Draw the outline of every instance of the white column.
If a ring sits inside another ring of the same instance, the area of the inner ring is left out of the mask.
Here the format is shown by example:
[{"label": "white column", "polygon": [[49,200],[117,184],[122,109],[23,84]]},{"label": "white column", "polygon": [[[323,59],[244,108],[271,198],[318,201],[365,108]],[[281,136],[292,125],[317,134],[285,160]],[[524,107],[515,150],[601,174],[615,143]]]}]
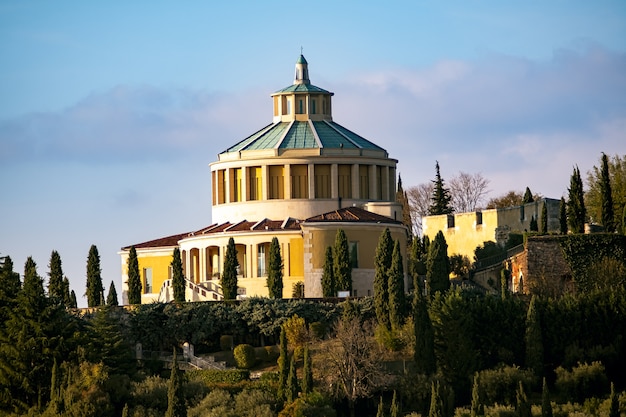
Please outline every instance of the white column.
[{"label": "white column", "polygon": [[286,199],[290,199],[292,198],[291,191],[292,187],[291,186],[291,173],[290,164],[285,164],[284,167],[284,198]]},{"label": "white column", "polygon": [[269,190],[269,166],[264,164],[261,168],[262,173],[261,188],[262,189],[260,198],[264,201],[268,200]]},{"label": "white column", "polygon": [[310,199],[314,199],[315,197],[315,175],[314,164],[310,163],[308,165],[308,198]]}]

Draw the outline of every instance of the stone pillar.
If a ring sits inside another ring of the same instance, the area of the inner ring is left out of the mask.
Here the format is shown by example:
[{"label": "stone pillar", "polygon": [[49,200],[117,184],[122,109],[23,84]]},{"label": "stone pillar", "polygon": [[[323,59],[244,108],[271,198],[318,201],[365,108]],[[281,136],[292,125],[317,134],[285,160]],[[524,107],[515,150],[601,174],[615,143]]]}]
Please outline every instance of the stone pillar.
[{"label": "stone pillar", "polygon": [[315,197],[315,173],[314,164],[310,163],[308,165],[308,198],[310,199],[314,199]]},{"label": "stone pillar", "polygon": [[360,195],[360,190],[359,185],[360,181],[359,164],[353,164],[351,168],[351,178],[352,198],[355,199],[359,199],[363,197],[361,196]]},{"label": "stone pillar", "polygon": [[290,164],[285,164],[284,167],[284,198],[286,199],[290,199],[292,198],[291,191],[292,187],[291,174]]},{"label": "stone pillar", "polygon": [[339,197],[338,186],[338,164],[334,163],[336,164],[331,164],[330,176],[331,178],[331,198],[336,199]]},{"label": "stone pillar", "polygon": [[261,200],[266,201],[268,200],[269,190],[269,166],[264,164],[261,168],[262,172],[261,189],[261,197],[260,195]]},{"label": "stone pillar", "polygon": [[376,165],[371,165],[368,167],[369,183],[369,187],[370,199],[377,199],[377,189],[378,183],[377,185],[376,170]]},{"label": "stone pillar", "polygon": [[382,181],[382,200],[386,201],[390,201],[390,194],[389,185],[390,181],[389,176],[390,171],[389,166],[384,166],[382,171],[382,175],[383,177],[381,183]]}]

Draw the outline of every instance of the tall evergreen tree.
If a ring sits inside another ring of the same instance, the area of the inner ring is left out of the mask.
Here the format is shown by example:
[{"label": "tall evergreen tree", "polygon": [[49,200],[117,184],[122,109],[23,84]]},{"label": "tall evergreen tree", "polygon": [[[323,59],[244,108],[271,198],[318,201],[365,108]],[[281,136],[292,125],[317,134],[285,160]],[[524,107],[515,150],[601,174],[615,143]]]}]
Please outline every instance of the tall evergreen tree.
[{"label": "tall evergreen tree", "polygon": [[280,247],[277,237],[273,237],[270,246],[269,251],[268,270],[267,283],[270,298],[281,299],[283,298],[283,262],[281,254]]},{"label": "tall evergreen tree", "polygon": [[537,221],[534,216],[531,216],[530,225],[530,231],[537,232],[538,232],[538,225]]},{"label": "tall evergreen tree", "polygon": [[426,299],[424,298],[422,289],[419,283],[419,278],[414,278],[415,288],[413,297],[413,313],[415,341],[414,360],[417,374],[431,375],[435,373],[436,369],[436,362],[434,348],[434,332],[428,311]]},{"label": "tall evergreen tree", "polygon": [[541,215],[539,227],[539,232],[543,235],[547,234],[548,232],[548,218],[547,203],[545,199],[544,199],[541,212]]},{"label": "tall evergreen tree", "polygon": [[438,161],[436,163],[436,178],[433,180],[434,186],[431,205],[429,208],[429,215],[453,214],[453,210],[451,206],[451,197],[449,189],[445,188],[444,181],[440,174],[440,169]]},{"label": "tall evergreen tree", "polygon": [[286,402],[289,403],[293,402],[297,397],[299,388],[298,387],[298,381],[296,372],[296,368],[295,355],[292,355],[291,357],[286,390]]},{"label": "tall evergreen tree", "polygon": [[12,259],[8,256],[4,258],[4,262],[0,271],[0,303],[12,304],[16,302],[17,295],[21,288],[21,285],[19,273],[14,272]]},{"label": "tall evergreen tree", "polygon": [[614,384],[615,383],[611,382],[610,403],[609,409],[609,413],[608,417],[620,417],[619,404],[619,395],[616,393]]},{"label": "tall evergreen tree", "polygon": [[438,291],[443,292],[450,288],[450,279],[449,281],[450,267],[447,251],[447,243],[443,234],[442,231],[439,231],[430,245],[427,261],[427,267],[426,278],[428,293],[431,297]]},{"label": "tall evergreen tree", "polygon": [[63,279],[62,291],[63,295],[63,305],[67,308],[72,308],[71,300],[70,285],[69,280],[67,276],[66,275]]},{"label": "tall evergreen tree", "polygon": [[326,248],[325,254],[322,277],[321,281],[322,287],[323,297],[337,297],[336,288],[336,282],[334,274],[334,268],[333,251],[331,245]]},{"label": "tall evergreen tree", "polygon": [[63,287],[63,275],[61,258],[59,254],[56,250],[52,250],[49,266],[49,272],[48,295],[55,302],[62,304],[64,300]]},{"label": "tall evergreen tree", "polygon": [[407,228],[407,232],[411,237],[413,232],[413,227],[411,215],[411,210],[406,192],[403,189],[401,176],[398,174],[398,181],[396,195],[396,202],[400,203],[402,208],[402,222]]},{"label": "tall evergreen tree", "polygon": [[308,346],[305,345],[303,355],[303,366],[302,389],[302,393],[306,395],[313,391],[313,384],[312,365],[310,353]]},{"label": "tall evergreen tree", "polygon": [[613,200],[610,180],[608,159],[607,155],[603,153],[602,156],[602,162],[600,184],[600,193],[602,213],[602,223],[607,232],[615,232],[615,224]]},{"label": "tall evergreen tree", "polygon": [[471,406],[470,413],[470,417],[476,417],[484,415],[484,405],[483,405],[480,397],[480,393],[479,378],[478,373],[475,373],[473,380],[472,393]]},{"label": "tall evergreen tree", "polygon": [[563,234],[567,234],[568,230],[567,213],[567,205],[565,201],[564,197],[561,197],[559,208],[559,219],[560,233]]},{"label": "tall evergreen tree", "polygon": [[425,247],[427,237],[425,235],[423,239],[421,239],[417,235],[411,242],[410,246],[409,265],[409,273],[411,277],[418,276],[426,274],[426,264],[427,250]]},{"label": "tall evergreen tree", "polygon": [[383,400],[382,396],[380,396],[376,417],[385,417]]},{"label": "tall evergreen tree", "polygon": [[118,297],[115,286],[113,281],[112,280],[109,290],[106,301],[106,305],[109,306],[118,306]]},{"label": "tall evergreen tree", "polygon": [[221,279],[221,283],[224,300],[231,300],[236,299],[237,293],[237,268],[239,265],[235,243],[233,238],[231,237],[228,242],[224,262],[223,273]]},{"label": "tall evergreen tree", "polygon": [[280,399],[284,400],[286,397],[287,381],[289,374],[289,368],[288,363],[289,359],[288,355],[287,340],[285,328],[281,326],[281,330],[279,340],[279,351],[278,366],[279,380],[278,395]]},{"label": "tall evergreen tree", "polygon": [[168,406],[164,417],[187,417],[187,409],[185,403],[182,376],[178,366],[176,350],[174,348],[174,354],[172,368],[170,378],[168,382]]},{"label": "tall evergreen tree", "polygon": [[530,187],[526,187],[524,195],[522,201],[522,205],[534,202],[534,199],[532,193],[529,188]]},{"label": "tall evergreen tree", "polygon": [[543,376],[543,346],[540,320],[536,305],[537,303],[536,296],[532,296],[527,313],[526,323],[525,344],[525,363],[527,368],[532,370],[536,376]]},{"label": "tall evergreen tree", "polygon": [[531,407],[524,389],[522,381],[519,381],[519,385],[516,394],[516,409],[518,417],[532,417]]},{"label": "tall evergreen tree", "polygon": [[585,209],[583,184],[578,167],[576,166],[573,171],[570,181],[570,186],[568,189],[568,193],[567,214],[569,229],[572,233],[584,233],[584,228],[586,216],[586,211]]},{"label": "tall evergreen tree", "polygon": [[390,408],[390,412],[389,416],[392,417],[400,417],[401,413],[400,406],[399,402],[397,398],[397,392],[395,389],[394,391]]},{"label": "tall evergreen tree", "polygon": [[77,299],[74,290],[71,290],[70,293],[70,308],[77,308]]},{"label": "tall evergreen tree", "polygon": [[137,304],[141,304],[142,283],[141,282],[139,266],[137,254],[136,250],[134,246],[131,246],[129,253],[129,257],[127,262],[128,286],[128,303],[132,305]]},{"label": "tall evergreen tree", "polygon": [[392,256],[392,260],[388,275],[389,315],[391,326],[393,328],[399,329],[404,322],[406,314],[406,306],[405,293],[404,276],[403,261],[400,249],[399,241],[395,241]]},{"label": "tall evergreen tree", "polygon": [[428,417],[443,417],[443,402],[440,395],[440,388],[439,381],[433,381],[431,384],[431,399]]},{"label": "tall evergreen tree", "polygon": [[391,329],[389,309],[389,295],[388,291],[389,281],[389,273],[392,262],[394,244],[389,230],[387,227],[380,236],[376,250],[374,263],[375,267],[375,274],[373,283],[375,308],[377,318],[379,325],[383,326],[388,329]]},{"label": "tall evergreen tree", "polygon": [[553,413],[550,396],[547,383],[545,376],[543,379],[542,396],[542,406],[541,417],[553,417]]},{"label": "tall evergreen tree", "polygon": [[171,263],[172,272],[172,276],[173,298],[175,302],[180,303],[185,302],[185,293],[186,287],[181,258],[180,250],[177,246],[173,251],[173,255]]},{"label": "tall evergreen tree", "polygon": [[100,263],[100,259],[96,245],[92,245],[90,248],[87,263],[87,277],[86,294],[88,303],[88,307],[94,307],[102,305],[104,301],[104,288],[102,283]]},{"label": "tall evergreen tree", "polygon": [[348,241],[345,232],[341,229],[337,229],[333,254],[335,280],[338,291],[348,291],[352,294],[352,282],[350,257]]}]

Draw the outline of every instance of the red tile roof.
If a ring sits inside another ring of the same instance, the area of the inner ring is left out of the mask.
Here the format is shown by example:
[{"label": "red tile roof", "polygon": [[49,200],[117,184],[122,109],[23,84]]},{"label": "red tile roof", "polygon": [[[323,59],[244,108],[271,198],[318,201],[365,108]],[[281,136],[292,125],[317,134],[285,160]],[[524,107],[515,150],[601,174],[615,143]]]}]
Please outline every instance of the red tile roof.
[{"label": "red tile roof", "polygon": [[305,220],[305,222],[351,222],[374,223],[385,223],[400,224],[402,223],[389,217],[380,215],[358,207],[347,207],[311,217]]}]

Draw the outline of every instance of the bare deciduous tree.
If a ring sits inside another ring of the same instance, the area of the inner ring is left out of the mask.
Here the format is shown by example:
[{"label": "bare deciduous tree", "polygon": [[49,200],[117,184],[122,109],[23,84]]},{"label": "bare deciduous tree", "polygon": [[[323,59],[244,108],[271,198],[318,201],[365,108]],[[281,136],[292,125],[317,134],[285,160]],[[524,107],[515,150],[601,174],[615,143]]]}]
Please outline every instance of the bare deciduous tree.
[{"label": "bare deciduous tree", "polygon": [[461,171],[458,175],[452,178],[449,183],[451,198],[451,204],[456,213],[472,212],[481,207],[485,197],[489,191],[488,188],[489,180],[483,177],[481,173],[477,173],[471,174]]},{"label": "bare deciduous tree", "polygon": [[429,208],[431,204],[431,200],[434,188],[434,183],[429,181],[429,182],[409,187],[406,192],[408,200],[413,227],[414,236],[421,235],[422,228],[421,226],[422,222],[421,220],[423,216],[427,216]]},{"label": "bare deciduous tree", "polygon": [[373,331],[371,322],[362,323],[356,318],[340,320],[335,327],[335,342],[332,347],[326,351],[321,359],[315,362],[326,364],[322,370],[326,385],[336,397],[346,399],[349,405],[351,416],[354,416],[355,404],[358,399],[369,397],[386,382],[387,376],[381,366],[379,349],[373,338]]}]

